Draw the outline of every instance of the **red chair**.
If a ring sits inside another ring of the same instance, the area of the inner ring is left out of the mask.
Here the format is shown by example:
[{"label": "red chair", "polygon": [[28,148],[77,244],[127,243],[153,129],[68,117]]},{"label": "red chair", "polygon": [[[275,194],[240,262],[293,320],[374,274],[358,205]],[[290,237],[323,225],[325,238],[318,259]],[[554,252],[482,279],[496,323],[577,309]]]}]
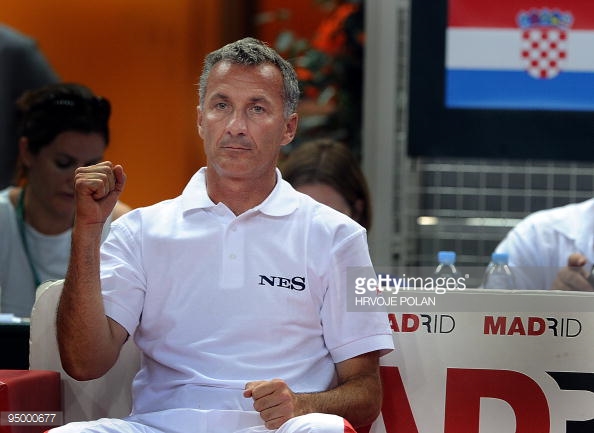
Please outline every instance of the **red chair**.
[{"label": "red chair", "polygon": [[37,370],[0,370],[0,433],[41,433],[48,429],[48,422],[60,419],[62,410],[60,375],[57,371]]}]

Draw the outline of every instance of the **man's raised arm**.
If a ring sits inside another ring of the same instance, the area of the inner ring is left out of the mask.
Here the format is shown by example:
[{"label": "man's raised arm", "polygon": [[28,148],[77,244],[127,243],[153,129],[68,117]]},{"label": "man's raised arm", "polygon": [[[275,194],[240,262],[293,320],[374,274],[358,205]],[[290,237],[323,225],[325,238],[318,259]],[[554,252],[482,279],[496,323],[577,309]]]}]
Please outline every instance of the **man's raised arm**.
[{"label": "man's raised arm", "polygon": [[57,313],[57,335],[60,354],[63,367],[68,374],[79,380],[87,380],[99,377],[108,371],[117,359],[120,350],[127,337],[127,332],[123,327],[105,315],[102,298],[99,273],[100,267],[99,252],[103,227],[114,207],[125,185],[126,177],[122,167],[108,162],[103,162],[96,165],[78,168],[75,175],[75,190],[76,212],[72,235],[72,244],[70,261]]}]

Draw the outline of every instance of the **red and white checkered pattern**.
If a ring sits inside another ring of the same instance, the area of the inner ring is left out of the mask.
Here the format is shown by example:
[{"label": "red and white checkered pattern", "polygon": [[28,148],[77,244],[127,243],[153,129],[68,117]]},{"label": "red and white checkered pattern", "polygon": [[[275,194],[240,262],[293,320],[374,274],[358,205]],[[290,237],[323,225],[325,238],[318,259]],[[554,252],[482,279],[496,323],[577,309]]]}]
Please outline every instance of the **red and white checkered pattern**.
[{"label": "red and white checkered pattern", "polygon": [[551,79],[558,75],[561,71],[561,67],[567,57],[567,43],[568,33],[566,30],[552,27],[537,28],[527,29],[522,31],[521,51],[521,57],[525,63],[527,72],[533,77],[537,79]]}]

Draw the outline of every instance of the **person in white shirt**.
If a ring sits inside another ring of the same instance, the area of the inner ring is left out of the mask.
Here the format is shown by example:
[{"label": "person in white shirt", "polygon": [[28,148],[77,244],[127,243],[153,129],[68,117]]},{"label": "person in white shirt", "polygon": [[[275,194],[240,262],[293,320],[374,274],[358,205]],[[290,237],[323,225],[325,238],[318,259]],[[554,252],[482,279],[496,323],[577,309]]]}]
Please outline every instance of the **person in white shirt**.
[{"label": "person in white shirt", "polygon": [[594,261],[594,198],[583,202],[536,212],[528,216],[513,228],[496,248],[495,252],[504,252],[509,254],[509,263],[518,289],[589,291],[594,291],[592,284],[588,281]]},{"label": "person in white shirt", "polygon": [[298,81],[293,67],[263,42],[247,37],[218,49],[206,57],[200,83],[197,123],[207,158],[207,166],[197,171],[179,197],[132,211],[114,223],[107,240],[100,246],[100,229],[127,182],[123,166],[107,162],[77,170],[75,181],[77,202],[71,261],[58,309],[58,339],[63,368],[80,381],[100,377],[114,364],[123,343],[131,336],[142,352],[141,369],[133,381],[133,412],[126,418],[66,424],[51,433],[92,432],[226,433],[235,432],[354,432],[353,426],[368,425],[378,416],[382,398],[378,358],[393,349],[393,339],[386,312],[349,312],[347,306],[347,268],[371,267],[365,229],[346,216],[294,190],[276,169],[280,148],[293,140],[297,126]]},{"label": "person in white shirt", "polygon": [[[56,83],[26,92],[17,100],[20,118],[16,185],[0,190],[0,283],[1,293],[0,312],[13,314],[20,317],[29,317],[35,298],[36,288],[44,281],[64,278],[70,254],[71,232],[75,213],[74,192],[74,172],[76,168],[101,162],[109,141],[109,120],[111,108],[108,99],[94,95],[86,86],[73,83]],[[129,210],[128,206],[119,202],[106,222],[105,235],[109,228],[109,222]]]}]

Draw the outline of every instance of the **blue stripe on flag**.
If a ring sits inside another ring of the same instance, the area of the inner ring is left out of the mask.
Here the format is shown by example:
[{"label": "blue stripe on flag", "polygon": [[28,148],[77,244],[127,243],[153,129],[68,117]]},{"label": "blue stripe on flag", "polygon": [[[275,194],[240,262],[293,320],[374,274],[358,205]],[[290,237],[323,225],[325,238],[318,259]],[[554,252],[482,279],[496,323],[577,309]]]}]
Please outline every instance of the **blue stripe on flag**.
[{"label": "blue stripe on flag", "polygon": [[448,69],[446,73],[446,106],[450,108],[551,110],[594,111],[594,73],[562,72],[552,79],[535,79],[523,71],[497,71],[463,70]]}]

